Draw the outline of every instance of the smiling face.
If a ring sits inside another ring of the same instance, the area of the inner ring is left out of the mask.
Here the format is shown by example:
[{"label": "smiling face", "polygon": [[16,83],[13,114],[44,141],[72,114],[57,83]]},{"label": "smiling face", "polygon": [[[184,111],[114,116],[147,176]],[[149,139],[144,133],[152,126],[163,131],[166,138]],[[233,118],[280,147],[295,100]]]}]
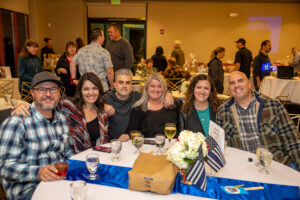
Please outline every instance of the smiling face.
[{"label": "smiling face", "polygon": [[199,80],[197,84],[196,84],[194,89],[195,103],[200,104],[206,103],[208,102],[208,98],[211,92],[211,86],[208,80]]},{"label": "smiling face", "polygon": [[96,85],[94,85],[91,81],[87,80],[83,83],[81,90],[82,96],[84,100],[85,104],[93,104],[97,101],[99,94],[99,90]]},{"label": "smiling face", "polygon": [[70,56],[74,56],[76,53],[76,47],[73,45],[69,45],[68,48],[68,52]]},{"label": "smiling face", "polygon": [[37,53],[38,47],[36,46],[26,46],[27,51],[32,55],[36,55]]},{"label": "smiling face", "polygon": [[239,102],[243,101],[248,98],[251,98],[251,82],[247,79],[246,75],[240,72],[235,72],[231,74],[229,78],[229,87],[231,95],[232,95],[237,102]]},{"label": "smiling face", "polygon": [[130,92],[132,91],[131,80],[132,80],[131,76],[127,75],[121,75],[123,74],[115,76],[117,77],[114,83],[114,87],[116,90],[116,95],[119,99],[124,100],[126,100],[129,96]]},{"label": "smiling face", "polygon": [[163,91],[160,81],[156,80],[157,79],[152,79],[149,85],[148,90],[149,100],[157,101],[161,100],[161,99],[163,95]]}]

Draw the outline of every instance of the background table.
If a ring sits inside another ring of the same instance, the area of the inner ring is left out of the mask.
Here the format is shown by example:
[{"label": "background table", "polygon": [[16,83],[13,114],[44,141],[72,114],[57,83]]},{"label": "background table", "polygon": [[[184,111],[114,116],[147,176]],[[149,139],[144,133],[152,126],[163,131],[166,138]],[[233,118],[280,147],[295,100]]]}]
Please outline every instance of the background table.
[{"label": "background table", "polygon": [[[271,175],[265,175],[258,173],[257,168],[255,165],[256,157],[254,154],[236,149],[228,147],[225,152],[225,155],[227,164],[216,176],[236,179],[261,182],[288,185],[293,185],[300,186],[300,173],[280,163],[273,161],[270,168]],[[183,199],[181,200],[190,199],[208,199],[206,198],[198,197],[189,195],[187,196],[179,193],[168,195],[161,195],[149,192],[140,192],[123,189],[92,184],[87,184],[87,200],[105,199],[144,200],[152,200]],[[70,199],[69,188],[71,181],[56,181],[54,182],[41,182],[37,188],[33,196],[32,200],[54,200],[52,199],[61,200]],[[122,144],[123,146],[120,156],[121,155],[122,160],[118,162],[112,162],[111,160],[112,154],[100,152],[96,152],[100,155],[100,162],[106,164],[128,167],[132,167],[137,156],[133,154],[134,148],[130,141]],[[90,149],[72,157],[72,159],[80,160],[84,161],[87,154],[94,151]],[[141,149],[142,152],[149,152],[155,149],[155,145],[144,145]],[[253,158],[254,162],[248,162],[249,157]]]},{"label": "background table", "polygon": [[275,77],[271,76],[266,76],[263,80],[260,87],[260,92],[270,97],[275,99],[278,96],[286,95],[289,94],[288,100],[293,102],[296,103],[300,104],[300,80],[297,76],[292,79],[279,79]]}]

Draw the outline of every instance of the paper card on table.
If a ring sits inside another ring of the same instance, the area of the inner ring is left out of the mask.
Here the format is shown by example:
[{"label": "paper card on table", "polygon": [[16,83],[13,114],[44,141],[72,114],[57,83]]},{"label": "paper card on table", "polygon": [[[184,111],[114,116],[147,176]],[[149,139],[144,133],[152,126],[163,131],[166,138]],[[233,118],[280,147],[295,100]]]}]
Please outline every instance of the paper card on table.
[{"label": "paper card on table", "polygon": [[209,135],[215,139],[215,140],[218,144],[221,150],[224,152],[224,145],[225,133],[223,128],[222,128],[214,122],[212,121],[210,121],[209,128]]}]

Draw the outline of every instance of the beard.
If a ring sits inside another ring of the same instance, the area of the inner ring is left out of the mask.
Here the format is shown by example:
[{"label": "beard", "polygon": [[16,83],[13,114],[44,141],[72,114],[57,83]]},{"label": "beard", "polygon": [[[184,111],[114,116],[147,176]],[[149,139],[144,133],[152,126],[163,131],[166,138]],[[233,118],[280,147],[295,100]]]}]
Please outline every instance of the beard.
[{"label": "beard", "polygon": [[[36,105],[42,110],[51,110],[55,109],[58,103],[58,101],[51,97],[44,97],[46,98],[42,98],[40,102],[36,101],[35,102]],[[45,105],[41,103],[45,100],[48,100],[47,99],[56,101],[52,104],[54,105]]]}]

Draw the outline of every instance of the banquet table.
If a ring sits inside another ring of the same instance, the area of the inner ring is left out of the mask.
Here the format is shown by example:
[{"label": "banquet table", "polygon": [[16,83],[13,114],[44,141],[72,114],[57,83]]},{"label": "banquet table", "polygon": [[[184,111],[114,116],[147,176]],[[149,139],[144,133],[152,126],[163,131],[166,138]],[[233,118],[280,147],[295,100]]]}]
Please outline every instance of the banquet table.
[{"label": "banquet table", "polygon": [[289,94],[288,99],[289,101],[300,104],[300,79],[299,77],[295,77],[292,79],[279,79],[273,76],[268,76],[263,79],[263,80],[260,87],[260,92],[270,97],[275,99],[278,96],[284,96],[288,94]]},{"label": "banquet table", "polygon": [[13,81],[14,83],[13,94],[13,98],[17,99],[21,99],[21,97],[18,89],[19,79],[20,78],[1,78],[0,81],[0,87],[3,83],[4,84],[8,81]]},{"label": "banquet table", "polygon": [[[300,173],[280,163],[273,161],[270,167],[271,175],[264,175],[259,173],[255,165],[256,159],[256,155],[233,148],[227,147],[225,151],[225,155],[227,163],[224,168],[214,176],[235,179],[277,184],[286,185],[300,186]],[[160,200],[169,199],[209,199],[206,198],[176,193],[168,195],[161,195],[149,192],[141,192],[95,184],[91,184],[87,183],[87,193],[86,200],[107,199],[142,200],[151,200],[156,199]],[[61,180],[62,181],[46,182],[40,182],[33,195],[33,200],[52,200],[54,199],[59,200],[70,199],[70,193],[69,193],[71,181]],[[112,154],[103,152],[94,151],[90,149],[71,157],[71,159],[84,161],[87,154],[92,152],[96,152],[100,158],[100,163],[125,167],[132,167],[137,156],[133,154],[134,148],[130,141],[121,143],[123,147],[120,155],[122,160],[118,162],[112,162],[111,160]],[[142,152],[149,152],[155,150],[155,145],[143,145],[141,149]],[[247,158],[252,158],[254,162],[249,162]]]}]

